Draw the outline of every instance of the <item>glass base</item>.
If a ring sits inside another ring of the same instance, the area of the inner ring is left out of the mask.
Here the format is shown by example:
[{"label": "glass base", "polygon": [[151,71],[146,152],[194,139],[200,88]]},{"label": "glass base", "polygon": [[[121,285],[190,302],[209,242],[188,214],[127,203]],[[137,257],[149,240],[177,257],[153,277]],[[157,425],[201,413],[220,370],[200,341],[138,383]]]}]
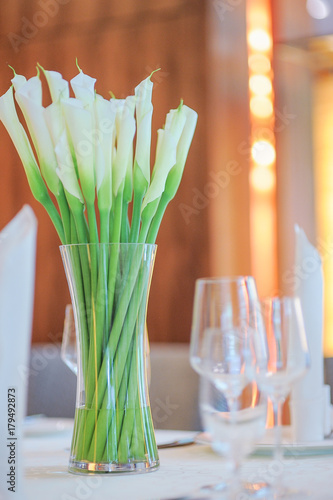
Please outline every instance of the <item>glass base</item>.
[{"label": "glass base", "polygon": [[79,474],[94,474],[98,473],[103,474],[110,473],[114,474],[118,473],[122,474],[127,473],[142,473],[151,472],[159,468],[159,461],[141,461],[121,464],[117,463],[98,463],[83,461],[75,461],[70,460],[68,469],[70,473]]},{"label": "glass base", "polygon": [[193,496],[193,499],[198,498],[198,500],[204,500],[203,494],[208,494],[207,500],[224,500],[232,498],[233,499],[254,499],[273,500],[271,487],[266,483],[258,483],[242,482],[234,489],[231,484],[227,483],[221,483],[203,486],[198,493],[198,497]]}]

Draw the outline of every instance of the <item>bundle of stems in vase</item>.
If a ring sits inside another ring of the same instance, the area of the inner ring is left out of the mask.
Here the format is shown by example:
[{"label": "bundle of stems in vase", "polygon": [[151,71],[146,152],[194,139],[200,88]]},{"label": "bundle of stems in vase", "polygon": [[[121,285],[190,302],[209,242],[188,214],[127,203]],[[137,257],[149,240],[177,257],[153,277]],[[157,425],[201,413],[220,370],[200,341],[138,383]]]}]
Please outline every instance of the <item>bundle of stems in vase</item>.
[{"label": "bundle of stems in vase", "polygon": [[[107,450],[106,444],[114,415],[104,416],[102,409],[109,409],[111,396],[106,389],[111,375],[117,382],[113,410],[131,397],[138,398],[138,394],[130,394],[135,363],[130,353],[140,348],[134,331],[149,285],[149,270],[142,265],[143,244],[154,244],[166,207],[177,192],[197,121],[197,113],[182,103],[167,114],[164,127],[158,130],[155,158],[151,174],[150,160],[151,156],[152,88],[151,74],[135,88],[135,94],[123,99],[105,99],[95,91],[96,80],[81,71],[68,83],[59,72],[48,71],[38,66],[37,75],[29,79],[15,73],[10,88],[0,99],[0,118],[8,132],[21,159],[33,196],[44,206],[52,221],[63,245],[84,244],[71,248],[70,258],[64,260],[75,280],[75,299],[72,295],[81,332],[80,365],[85,391],[85,408],[95,410],[81,419],[78,426],[83,428],[85,437],[78,445],[77,455],[80,459],[98,462],[103,460],[126,461],[122,440],[126,440],[120,429],[126,429],[129,436],[134,422],[121,422],[113,451]],[[142,244],[127,245],[128,257],[121,270],[123,278],[119,284],[120,244]],[[42,77],[46,79],[52,103],[43,107]],[[24,121],[22,126],[15,106],[20,108]],[[70,85],[74,95],[70,97]],[[110,376],[110,364],[114,367]]]}]

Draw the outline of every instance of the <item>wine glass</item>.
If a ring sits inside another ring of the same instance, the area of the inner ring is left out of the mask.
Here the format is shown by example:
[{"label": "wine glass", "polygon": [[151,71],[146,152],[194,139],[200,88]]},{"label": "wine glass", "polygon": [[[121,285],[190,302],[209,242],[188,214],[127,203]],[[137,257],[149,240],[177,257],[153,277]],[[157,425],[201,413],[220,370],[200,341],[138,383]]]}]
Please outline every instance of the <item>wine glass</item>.
[{"label": "wine glass", "polygon": [[219,496],[224,488],[229,497],[240,498],[236,496],[244,489],[252,493],[259,492],[268,485],[249,484],[241,485],[238,477],[241,460],[250,453],[265,431],[267,408],[265,396],[259,393],[253,380],[258,366],[263,373],[267,364],[265,334],[255,282],[252,277],[232,277],[230,278],[197,279],[195,291],[190,350],[190,361],[192,366],[202,377],[202,387],[200,393],[200,409],[204,428],[211,436],[213,449],[228,459],[233,473],[230,485],[222,483],[208,488],[211,494]]},{"label": "wine glass", "polygon": [[70,369],[77,376],[77,351],[76,336],[75,323],[72,305],[67,303],[65,310],[65,317],[60,356],[62,360]]},{"label": "wine glass", "polygon": [[[77,350],[76,333],[74,316],[72,304],[67,304],[65,310],[65,315],[63,332],[61,345],[60,356],[62,360],[76,376],[77,374]],[[151,375],[150,348],[147,329],[147,325],[145,325],[144,340],[144,346],[146,355],[147,375],[148,385],[150,385]]]},{"label": "wine glass", "polygon": [[[303,376],[310,367],[310,358],[307,343],[300,300],[296,297],[275,297],[266,299],[262,303],[262,314],[266,329],[267,341],[268,365],[265,370],[257,369],[256,378],[260,390],[267,394],[272,403],[274,418],[275,443],[274,450],[274,460],[281,464],[283,456],[281,444],[282,422],[282,411],[283,405],[291,390],[293,384]],[[274,498],[291,498],[295,495],[299,496],[299,492],[288,491],[281,483],[281,477],[277,477],[275,482],[274,489]]]}]

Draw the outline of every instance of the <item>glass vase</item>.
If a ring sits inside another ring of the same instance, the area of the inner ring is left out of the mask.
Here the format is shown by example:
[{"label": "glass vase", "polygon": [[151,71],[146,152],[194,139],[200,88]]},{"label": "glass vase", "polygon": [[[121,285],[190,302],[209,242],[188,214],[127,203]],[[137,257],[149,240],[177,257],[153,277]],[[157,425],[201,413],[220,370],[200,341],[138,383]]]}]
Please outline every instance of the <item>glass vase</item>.
[{"label": "glass vase", "polygon": [[66,245],[60,247],[73,307],[77,339],[77,389],[75,418],[69,465],[69,471],[75,473],[95,473],[142,472],[154,470],[159,466],[159,461],[149,401],[147,379],[145,329],[148,296],[156,251],[156,244],[88,244]]}]

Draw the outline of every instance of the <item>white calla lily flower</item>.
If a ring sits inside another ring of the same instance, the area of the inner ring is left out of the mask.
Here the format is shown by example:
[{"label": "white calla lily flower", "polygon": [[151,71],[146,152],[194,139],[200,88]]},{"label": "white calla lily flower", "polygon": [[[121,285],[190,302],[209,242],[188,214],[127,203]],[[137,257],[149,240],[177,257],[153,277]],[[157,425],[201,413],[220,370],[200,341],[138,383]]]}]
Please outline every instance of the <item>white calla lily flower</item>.
[{"label": "white calla lily flower", "polygon": [[69,136],[70,148],[72,145],[76,161],[83,194],[88,203],[93,204],[95,197],[95,185],[94,156],[93,133],[93,120],[92,113],[83,107],[83,102],[77,99],[71,98],[66,100],[62,100],[62,106]]},{"label": "white calla lily flower", "polygon": [[17,116],[13,95],[13,87],[10,87],[6,93],[0,97],[0,120],[4,125],[19,155],[25,170],[31,190],[36,198],[39,199],[38,195],[40,182],[42,181],[39,169],[27,135]]},{"label": "white calla lily flower", "polygon": [[[11,81],[14,87],[15,91],[15,96],[18,91],[23,94],[33,102],[34,102],[38,105],[42,106],[42,87],[41,82],[39,76],[35,76],[27,80],[21,75],[15,74],[14,78]],[[25,81],[22,80],[25,79]]]},{"label": "white calla lily flower", "polygon": [[57,102],[61,98],[65,99],[69,98],[69,84],[62,76],[59,72],[45,70],[42,68],[47,81],[51,96],[52,102]]},{"label": "white calla lily flower", "polygon": [[153,84],[150,76],[144,80],[135,88],[136,104],[137,137],[135,155],[135,163],[140,169],[148,184],[150,180],[150,158],[151,136],[151,129],[153,108],[151,100],[152,100],[152,94]]},{"label": "white calla lily flower", "polygon": [[[42,104],[42,92],[41,83],[39,77],[33,77],[17,87],[15,94],[15,98],[21,109],[37,153],[38,158],[42,174],[51,192],[56,196],[59,192],[59,179],[56,173],[57,162],[53,147],[52,140],[45,120],[44,111]],[[13,80],[17,82],[17,74]]]},{"label": "white calla lily flower", "polygon": [[135,105],[135,96],[128,96],[123,103],[117,103],[116,125],[117,131],[117,141],[116,152],[113,171],[113,192],[116,197],[119,190],[125,180],[126,174],[129,175],[127,165],[128,167],[129,160],[132,153],[132,144],[134,137],[136,128],[134,115]]},{"label": "white calla lily flower", "polygon": [[93,103],[95,96],[95,92],[94,87],[97,80],[85,74],[80,70],[78,75],[76,75],[72,80],[71,78],[70,83],[76,98],[81,100],[85,105],[90,105]]},{"label": "white calla lily flower", "polygon": [[166,118],[165,128],[158,130],[158,138],[156,150],[156,156],[151,183],[143,200],[141,212],[143,211],[148,204],[155,200],[160,198],[165,188],[165,184],[169,173],[172,168],[176,163],[177,145],[185,125],[186,119],[186,115],[182,102],[176,110],[171,110],[168,114]]},{"label": "white calla lily flower", "polygon": [[13,85],[15,91],[19,90],[26,82],[27,81],[25,77],[23,75],[19,75],[14,72],[14,76],[12,80],[11,81]]},{"label": "white calla lily flower", "polygon": [[[112,178],[111,174],[107,180],[106,175],[106,169],[104,153],[100,143],[97,143],[95,150],[95,163],[96,185],[98,196],[103,192],[102,186],[106,187],[108,183],[107,181],[108,179],[110,188],[112,184]],[[100,209],[103,204],[104,206],[103,200],[98,198],[98,205]],[[112,201],[112,195],[107,191],[108,200]]]},{"label": "white calla lily flower", "polygon": [[97,142],[95,162],[96,178],[98,197],[98,203],[100,210],[106,209],[110,209],[112,204],[112,168],[113,146],[113,139],[115,135],[115,123],[116,111],[111,102],[103,98],[99,95],[96,95],[95,102],[95,134]]},{"label": "white calla lily flower", "polygon": [[166,188],[168,199],[171,200],[175,196],[181,180],[187,157],[196,127],[198,115],[194,110],[183,104],[183,111],[185,114],[186,120],[180,137],[178,142],[176,154],[176,163],[169,173],[166,184]]},{"label": "white calla lily flower", "polygon": [[74,165],[70,149],[68,142],[66,131],[63,131],[60,137],[58,142],[55,147],[55,153],[57,158],[58,166],[56,172],[63,185],[64,189],[72,195],[80,200],[81,203],[85,203],[84,202],[81,191],[76,174]]},{"label": "white calla lily flower", "polygon": [[183,170],[186,161],[190,146],[191,145],[197,122],[198,118],[197,112],[185,105],[183,105],[183,109],[185,113],[186,120],[177,148],[177,162]]},{"label": "white calla lily flower", "polygon": [[177,144],[183,131],[184,126],[186,121],[186,112],[183,103],[181,102],[180,106],[176,109],[171,110],[167,115],[164,129],[172,131]]},{"label": "white calla lily flower", "polygon": [[148,204],[155,200],[160,198],[165,188],[165,183],[168,175],[171,169],[176,163],[176,157],[177,143],[174,136],[170,130],[158,129],[158,145],[152,180],[151,183],[143,200],[141,212],[143,211]]},{"label": "white calla lily flower", "polygon": [[44,115],[47,126],[52,140],[54,148],[59,140],[61,135],[65,128],[65,120],[64,115],[62,109],[61,103],[58,99],[58,101],[54,102],[45,108],[44,109]]}]

